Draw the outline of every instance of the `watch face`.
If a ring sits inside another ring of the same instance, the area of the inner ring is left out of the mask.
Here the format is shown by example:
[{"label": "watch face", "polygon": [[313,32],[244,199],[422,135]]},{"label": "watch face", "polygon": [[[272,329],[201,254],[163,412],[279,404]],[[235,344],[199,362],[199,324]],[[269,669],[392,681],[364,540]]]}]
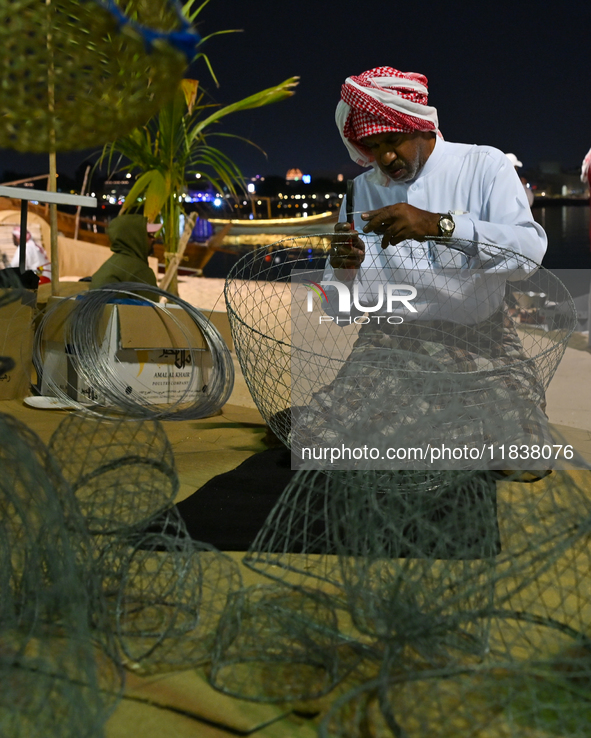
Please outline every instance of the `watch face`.
[{"label": "watch face", "polygon": [[454,229],[454,225],[453,221],[449,218],[442,218],[440,221],[440,226],[442,231],[445,232],[452,232]]}]

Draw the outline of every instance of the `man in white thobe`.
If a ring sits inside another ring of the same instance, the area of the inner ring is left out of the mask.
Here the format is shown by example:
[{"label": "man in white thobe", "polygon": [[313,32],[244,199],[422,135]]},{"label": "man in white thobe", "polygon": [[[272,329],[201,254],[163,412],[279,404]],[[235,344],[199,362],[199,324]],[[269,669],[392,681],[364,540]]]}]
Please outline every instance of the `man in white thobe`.
[{"label": "man in white thobe", "polygon": [[[310,404],[298,415],[292,438],[297,448],[299,434],[306,443],[332,444],[346,436],[359,438],[358,429],[381,440],[423,437],[435,416],[452,420],[455,410],[463,418],[455,425],[448,422],[450,443],[549,443],[544,394],[545,380],[525,353],[504,302],[506,281],[525,278],[539,267],[547,246],[546,234],[534,220],[520,180],[505,154],[494,147],[449,143],[440,136],[436,109],[427,105],[427,79],[422,75],[382,66],[346,80],[336,112],[336,124],[354,162],[372,168],[355,179],[352,222],[347,222],[344,202],[322,284],[337,280],[357,289],[361,304],[375,304],[376,284],[380,279],[398,284],[409,282],[415,286],[414,313],[400,308],[403,324],[366,322],[335,380],[315,393]],[[413,399],[405,373],[410,361],[416,363],[421,388]],[[324,311],[338,319],[340,307],[336,288],[325,288],[330,300]],[[532,471],[532,479],[546,474],[543,463],[522,461],[518,468]],[[511,468],[492,453],[475,468]],[[351,305],[349,317],[363,316],[365,310]],[[453,381],[457,390],[446,393],[436,390]],[[387,310],[386,300],[371,318]],[[370,383],[380,376],[380,390]]]},{"label": "man in white thobe", "polygon": [[[389,67],[381,67],[346,80],[336,114],[337,126],[352,159],[362,166],[372,167],[354,180],[354,224],[346,223],[344,202],[336,232],[351,232],[352,238],[335,243],[329,263],[341,281],[364,283],[364,272],[396,267],[411,254],[422,269],[443,266],[481,271],[496,284],[507,279],[522,279],[540,264],[547,248],[546,234],[534,219],[518,176],[504,153],[492,147],[451,143],[443,140],[438,131],[437,110],[427,105],[427,80],[423,75],[400,72]],[[462,297],[465,302],[467,319],[456,322],[475,322],[498,308],[504,298],[499,289],[488,290],[496,294],[496,301],[474,310],[485,294],[479,279],[462,284]],[[441,313],[441,303],[428,308],[424,305],[417,314],[406,319],[433,317],[455,319]],[[374,242],[366,244],[358,233],[377,233],[382,236],[381,248]],[[423,245],[431,239],[446,238],[446,246]],[[330,266],[325,278],[331,277]]]}]

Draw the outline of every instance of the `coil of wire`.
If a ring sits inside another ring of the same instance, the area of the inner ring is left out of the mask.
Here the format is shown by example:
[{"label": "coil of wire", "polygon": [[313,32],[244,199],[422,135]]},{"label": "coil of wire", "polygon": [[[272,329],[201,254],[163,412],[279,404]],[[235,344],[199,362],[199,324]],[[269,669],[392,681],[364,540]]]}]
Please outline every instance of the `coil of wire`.
[{"label": "coil of wire", "polygon": [[[82,408],[99,415],[118,413],[133,417],[179,420],[203,418],[217,413],[230,397],[234,382],[234,369],[230,353],[219,332],[202,312],[182,299],[151,285],[130,283],[109,286],[60,300],[47,310],[36,331],[33,360],[38,376],[44,375],[45,391],[74,407]],[[185,340],[187,363],[190,375],[183,390],[170,402],[156,402],[136,391],[131,391],[128,381],[118,372],[117,363],[103,345],[102,326],[104,307],[110,303],[126,300],[138,301],[138,290],[142,295],[141,302],[172,321]],[[68,371],[46,371],[48,355],[47,334],[63,323],[64,347],[78,383],[93,389],[83,402],[74,394]],[[211,367],[205,388],[196,392],[201,350],[195,346],[195,339],[167,305],[171,302],[183,309],[201,333],[211,357]],[[162,297],[167,299],[166,305],[156,301]],[[144,299],[146,294],[153,296],[154,300]],[[68,312],[64,313],[64,308],[69,301]]]}]

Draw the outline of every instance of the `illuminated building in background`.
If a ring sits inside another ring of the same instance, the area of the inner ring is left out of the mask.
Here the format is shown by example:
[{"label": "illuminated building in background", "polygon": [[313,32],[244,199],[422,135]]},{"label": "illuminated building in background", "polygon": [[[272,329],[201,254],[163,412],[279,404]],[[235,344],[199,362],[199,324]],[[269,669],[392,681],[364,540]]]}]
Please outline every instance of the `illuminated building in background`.
[{"label": "illuminated building in background", "polygon": [[292,168],[287,171],[286,178],[285,176],[286,181],[301,181],[303,177],[303,174],[301,170],[297,168]]}]

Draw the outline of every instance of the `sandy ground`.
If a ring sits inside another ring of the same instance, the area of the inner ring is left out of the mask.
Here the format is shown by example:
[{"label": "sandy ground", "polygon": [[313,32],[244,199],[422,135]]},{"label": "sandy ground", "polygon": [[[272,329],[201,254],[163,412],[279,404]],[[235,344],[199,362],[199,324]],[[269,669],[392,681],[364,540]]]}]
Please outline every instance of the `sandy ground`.
[{"label": "sandy ground", "polygon": [[205,310],[225,310],[224,290],[225,280],[221,279],[193,277],[179,277],[179,293],[180,297],[198,308]]}]

